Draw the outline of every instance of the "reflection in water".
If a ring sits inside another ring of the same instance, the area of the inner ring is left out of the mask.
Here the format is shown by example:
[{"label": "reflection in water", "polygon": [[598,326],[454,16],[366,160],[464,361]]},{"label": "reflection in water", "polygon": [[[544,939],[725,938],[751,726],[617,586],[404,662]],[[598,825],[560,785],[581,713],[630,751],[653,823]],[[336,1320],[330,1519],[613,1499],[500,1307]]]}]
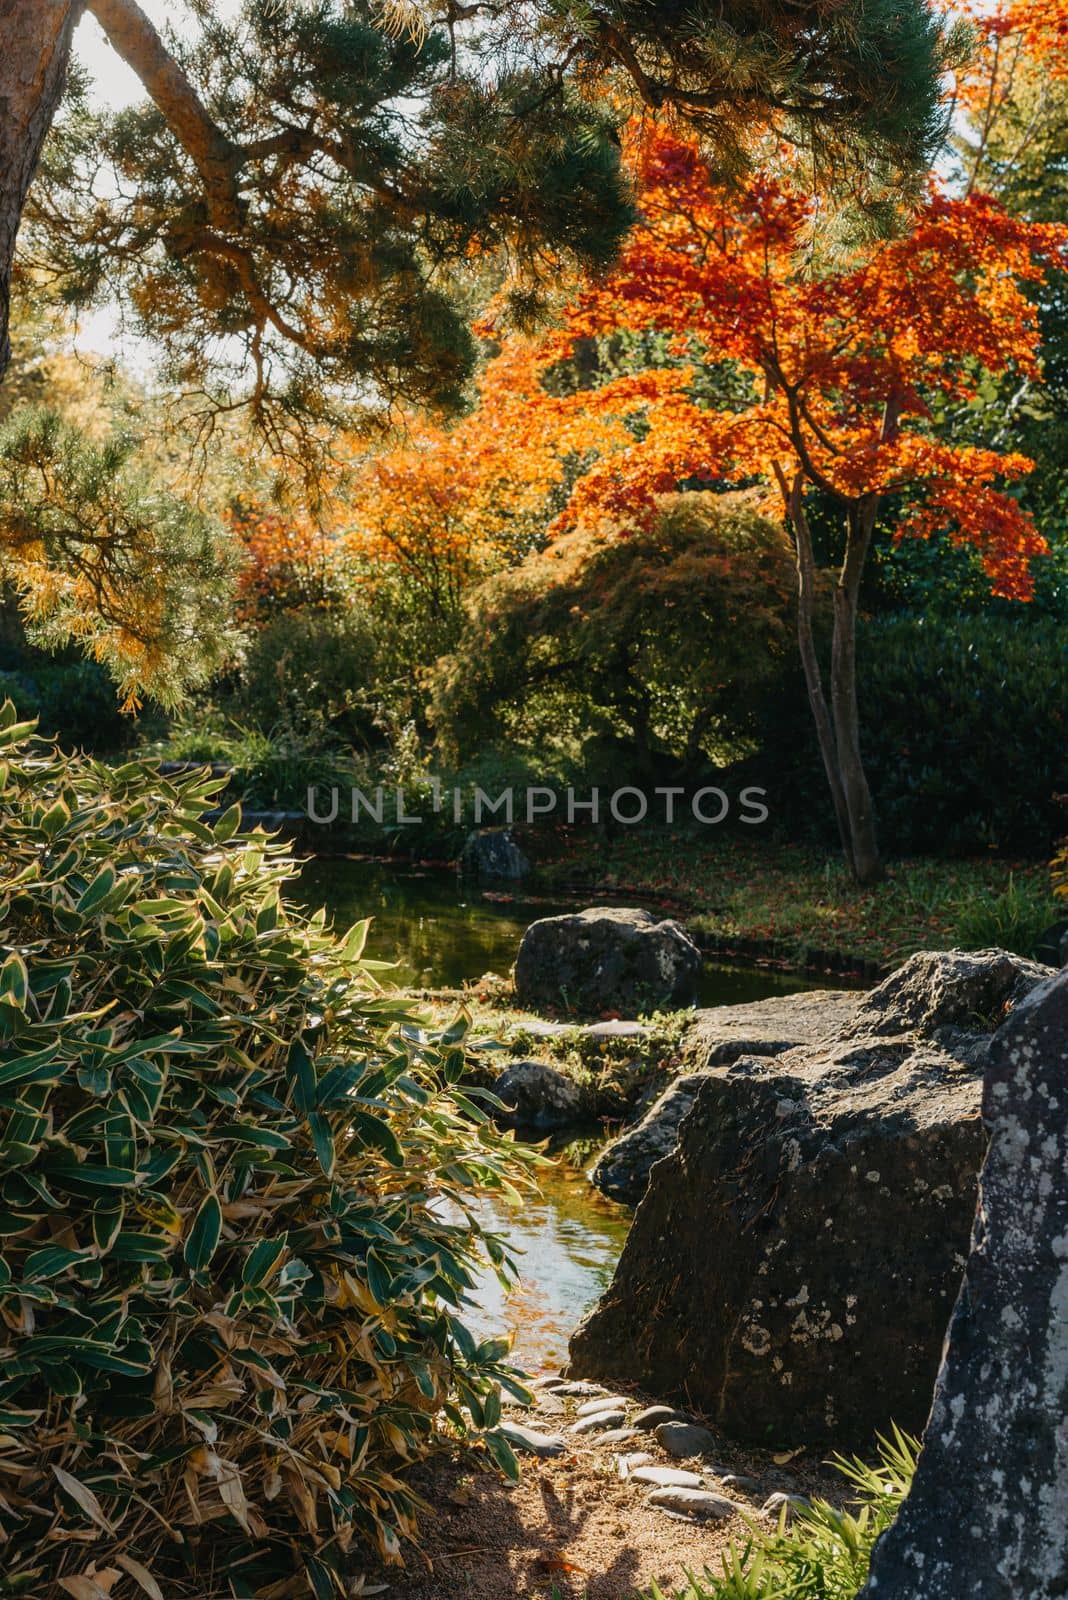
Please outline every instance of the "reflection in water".
[{"label": "reflection in water", "polygon": [[[294,895],[314,909],[324,903],[342,928],[370,915],[374,921],[365,954],[372,958],[397,961],[395,971],[382,976],[402,986],[458,987],[491,971],[506,977],[515,959],[521,935],[532,920],[573,910],[582,902],[541,899],[519,889],[515,896],[485,898],[475,884],[461,881],[454,869],[415,869],[374,862],[323,859],[310,861],[302,869]],[[766,970],[709,963],[705,967],[697,996],[699,1005],[736,1004],[820,986],[799,977]]]},{"label": "reflection in water", "polygon": [[479,1339],[505,1334],[512,1338],[514,1362],[532,1375],[561,1366],[567,1357],[567,1339],[610,1282],[630,1223],[630,1210],[603,1198],[583,1175],[596,1157],[600,1139],[576,1141],[564,1148],[551,1151],[556,1164],[539,1172],[540,1194],[526,1197],[520,1210],[503,1201],[487,1200],[473,1210],[485,1227],[501,1234],[518,1265],[522,1281],[507,1297],[490,1269],[483,1274],[474,1293],[475,1306],[467,1311],[464,1319]]}]

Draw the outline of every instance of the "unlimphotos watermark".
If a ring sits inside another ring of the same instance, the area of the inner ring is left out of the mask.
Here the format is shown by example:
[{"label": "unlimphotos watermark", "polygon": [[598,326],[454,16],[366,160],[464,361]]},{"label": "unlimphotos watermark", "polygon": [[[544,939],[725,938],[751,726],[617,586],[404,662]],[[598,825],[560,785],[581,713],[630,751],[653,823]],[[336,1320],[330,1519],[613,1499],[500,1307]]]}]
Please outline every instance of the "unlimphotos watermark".
[{"label": "unlimphotos watermark", "polygon": [[596,824],[609,819],[625,827],[650,822],[670,824],[690,819],[704,826],[717,826],[731,819],[749,826],[759,826],[770,819],[765,788],[746,786],[734,796],[718,786],[705,786],[690,790],[683,786],[592,788],[584,792],[545,785],[508,786],[493,795],[477,785],[445,786],[440,779],[430,778],[419,784],[417,797],[410,788],[377,786],[370,793],[352,786],[343,813],[341,788],[331,786],[328,802],[315,786],[308,787],[307,814],[311,822],[328,827],[343,819],[354,824],[373,823],[385,828],[425,825],[428,811],[435,816],[447,815],[457,824],[508,826],[520,821],[531,823],[550,818],[570,824],[585,822]]}]

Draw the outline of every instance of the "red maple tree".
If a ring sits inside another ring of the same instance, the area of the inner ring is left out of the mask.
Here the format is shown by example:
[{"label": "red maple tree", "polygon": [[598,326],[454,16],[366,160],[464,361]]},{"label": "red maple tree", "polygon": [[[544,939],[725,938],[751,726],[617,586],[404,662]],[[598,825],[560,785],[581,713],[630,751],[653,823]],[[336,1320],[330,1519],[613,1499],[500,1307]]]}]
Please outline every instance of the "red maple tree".
[{"label": "red maple tree", "polygon": [[[1031,592],[1030,559],[1046,545],[1007,485],[1031,469],[1027,458],[941,438],[934,417],[938,404],[968,401],[986,374],[1039,373],[1039,329],[1031,288],[1067,250],[1065,230],[1019,221],[983,194],[954,199],[934,192],[900,236],[823,270],[814,256],[818,202],[785,179],[761,175],[740,190],[715,183],[695,142],[659,127],[644,134],[636,153],[641,220],[613,274],[576,297],[559,331],[530,358],[543,372],[574,350],[579,339],[639,331],[667,333],[671,362],[570,395],[543,393],[531,409],[531,438],[544,440],[547,415],[573,438],[586,426],[597,439],[598,459],[578,480],[556,526],[611,521],[622,531],[654,513],[659,496],[697,478],[746,490],[782,515],[797,557],[801,653],[817,734],[847,860],[860,883],[880,874],[872,801],[862,762],[855,665],[857,608],[863,571],[879,518],[894,515],[898,540],[941,532],[977,548],[995,593],[1026,600]],[[817,492],[838,511],[843,541],[835,588],[831,669],[826,687],[813,636],[816,564],[808,511]],[[702,399],[694,379],[699,365],[727,361],[750,377],[749,401],[720,409]],[[628,421],[611,443],[608,418]]]}]

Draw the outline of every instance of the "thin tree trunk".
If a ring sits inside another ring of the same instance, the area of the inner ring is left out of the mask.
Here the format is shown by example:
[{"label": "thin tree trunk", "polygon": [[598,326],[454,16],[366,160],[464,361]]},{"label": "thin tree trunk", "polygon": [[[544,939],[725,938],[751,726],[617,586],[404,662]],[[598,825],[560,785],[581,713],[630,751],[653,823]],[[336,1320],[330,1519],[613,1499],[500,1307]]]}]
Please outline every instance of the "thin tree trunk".
[{"label": "thin tree trunk", "polygon": [[841,779],[837,740],[826,698],[815,644],[813,623],[816,573],[812,539],[803,500],[803,481],[799,475],[790,485],[781,469],[776,469],[794,539],[796,566],[798,577],[798,608],[797,619],[799,650],[819,748],[834,807],[843,852],[850,871],[856,876],[856,868],[850,816]]},{"label": "thin tree trunk", "polygon": [[860,884],[871,884],[883,876],[877,845],[873,803],[861,756],[856,674],[856,625],[861,580],[874,529],[877,503],[873,498],[871,502],[850,510],[847,520],[846,550],[834,598],[834,619],[831,672],[831,699],[839,779],[847,813],[854,875]]}]

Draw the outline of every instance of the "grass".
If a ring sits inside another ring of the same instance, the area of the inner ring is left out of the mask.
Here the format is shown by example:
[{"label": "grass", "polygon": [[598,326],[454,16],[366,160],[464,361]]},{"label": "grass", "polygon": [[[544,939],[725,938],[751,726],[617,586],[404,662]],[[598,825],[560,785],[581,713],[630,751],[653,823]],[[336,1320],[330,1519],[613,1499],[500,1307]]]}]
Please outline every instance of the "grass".
[{"label": "grass", "polygon": [[881,1441],[879,1463],[872,1467],[858,1460],[836,1459],[833,1464],[846,1476],[855,1491],[852,1508],[838,1509],[819,1499],[797,1513],[789,1526],[783,1516],[775,1530],[769,1533],[754,1527],[744,1544],[733,1543],[721,1559],[720,1571],[691,1577],[686,1590],[667,1596],[655,1586],[645,1600],[853,1600],[868,1574],[872,1548],[880,1533],[892,1522],[911,1482],[919,1445],[894,1429],[893,1441]]},{"label": "grass", "polygon": [[1059,915],[1046,865],[988,857],[961,860],[919,859],[890,862],[884,881],[868,889],[857,888],[839,861],[807,846],[728,837],[705,840],[684,833],[644,832],[609,840],[575,832],[539,870],[550,883],[595,883],[597,888],[668,901],[708,941],[728,947],[759,940],[789,964],[804,965],[810,950],[832,951],[881,966],[895,964],[918,949],[956,946],[977,948],[998,942],[1027,955],[1038,933]]}]

